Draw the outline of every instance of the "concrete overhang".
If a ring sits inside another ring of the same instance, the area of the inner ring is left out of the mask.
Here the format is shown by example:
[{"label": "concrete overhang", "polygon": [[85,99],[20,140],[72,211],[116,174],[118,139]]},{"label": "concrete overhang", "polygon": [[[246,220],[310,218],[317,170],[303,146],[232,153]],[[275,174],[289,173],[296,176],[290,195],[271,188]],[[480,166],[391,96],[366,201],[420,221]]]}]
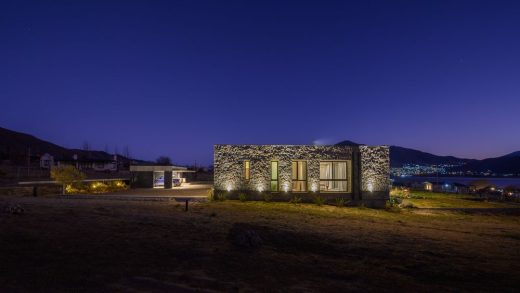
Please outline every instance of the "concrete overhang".
[{"label": "concrete overhang", "polygon": [[172,171],[184,173],[194,172],[195,171],[189,170],[186,169],[188,168],[176,166],[169,166],[149,165],[131,165],[130,167],[130,171],[133,172],[140,172],[161,171]]}]

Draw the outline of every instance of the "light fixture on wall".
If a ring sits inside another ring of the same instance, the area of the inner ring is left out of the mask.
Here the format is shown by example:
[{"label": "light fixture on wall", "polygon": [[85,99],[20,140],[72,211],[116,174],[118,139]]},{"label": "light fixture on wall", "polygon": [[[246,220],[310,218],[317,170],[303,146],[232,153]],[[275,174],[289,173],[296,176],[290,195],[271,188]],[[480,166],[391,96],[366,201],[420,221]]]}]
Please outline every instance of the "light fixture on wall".
[{"label": "light fixture on wall", "polygon": [[367,184],[367,188],[369,192],[373,192],[373,186],[372,182],[370,182]]}]

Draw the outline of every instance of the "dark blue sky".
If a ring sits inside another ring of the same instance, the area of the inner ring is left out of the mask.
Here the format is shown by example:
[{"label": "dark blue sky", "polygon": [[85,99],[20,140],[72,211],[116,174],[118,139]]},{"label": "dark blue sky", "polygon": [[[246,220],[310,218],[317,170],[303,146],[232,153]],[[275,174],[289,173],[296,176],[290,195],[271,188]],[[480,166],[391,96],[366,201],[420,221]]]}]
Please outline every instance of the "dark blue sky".
[{"label": "dark blue sky", "polygon": [[170,155],[176,163],[211,163],[212,145],[217,143],[254,144],[310,144],[317,140],[327,143],[348,139],[367,144],[394,144],[436,153],[475,158],[497,156],[520,149],[520,1],[150,1],[3,1],[0,5],[0,126],[28,133],[68,147],[80,147],[85,140],[98,149],[129,146],[132,156],[152,160],[161,155]]}]

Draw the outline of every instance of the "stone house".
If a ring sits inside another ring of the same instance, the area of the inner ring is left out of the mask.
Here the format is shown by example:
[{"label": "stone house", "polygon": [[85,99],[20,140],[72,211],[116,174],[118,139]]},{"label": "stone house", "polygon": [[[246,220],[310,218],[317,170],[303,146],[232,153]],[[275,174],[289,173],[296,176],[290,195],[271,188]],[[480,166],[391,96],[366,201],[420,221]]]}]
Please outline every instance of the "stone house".
[{"label": "stone house", "polygon": [[319,195],[327,201],[333,202],[337,198],[342,198],[354,204],[362,204],[369,207],[384,207],[389,197],[389,148],[385,146],[352,146],[278,145],[214,145],[214,187],[216,191],[227,192],[229,198],[236,198],[240,192],[248,194],[248,198],[254,200],[261,200],[265,193],[270,193],[275,201],[288,201],[294,196],[298,196],[304,201],[311,202],[315,196]]}]

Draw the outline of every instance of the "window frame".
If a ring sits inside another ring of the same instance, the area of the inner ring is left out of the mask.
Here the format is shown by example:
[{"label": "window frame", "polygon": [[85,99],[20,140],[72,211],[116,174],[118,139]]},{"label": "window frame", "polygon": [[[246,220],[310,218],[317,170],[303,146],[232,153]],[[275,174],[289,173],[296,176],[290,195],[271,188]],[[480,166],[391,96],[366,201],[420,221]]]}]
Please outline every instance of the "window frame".
[{"label": "window frame", "polygon": [[243,173],[244,179],[245,181],[249,181],[251,178],[251,164],[250,160],[244,160],[243,163]]},{"label": "window frame", "polygon": [[[352,160],[320,160],[319,162],[320,166],[320,170],[319,187],[318,189],[320,193],[343,193],[348,194],[352,193]],[[322,190],[321,187],[321,183],[322,181],[337,182],[346,182],[346,187],[347,185],[346,191],[332,191]],[[342,162],[346,163],[346,179],[334,179],[333,180],[335,171],[334,168],[334,164],[332,164],[336,162]],[[321,163],[331,163],[332,167],[332,178],[330,179],[325,178],[321,178]]]},{"label": "window frame", "polygon": [[[279,161],[277,160],[271,160],[270,163],[270,192],[274,193],[278,193],[280,191],[279,176]],[[273,180],[273,163],[276,163],[276,180]],[[276,190],[273,190],[272,187],[272,183],[275,182],[277,187]]]},{"label": "window frame", "polygon": [[[293,193],[305,193],[309,192],[308,179],[308,161],[306,160],[292,160],[291,163],[291,190],[289,190]],[[299,179],[299,174],[298,170],[299,170],[298,164],[301,163],[305,163],[305,180],[303,180]],[[305,190],[301,191],[295,190],[293,190],[293,183],[296,182],[305,182]],[[296,179],[293,178],[293,168],[295,162],[296,164]]]}]

